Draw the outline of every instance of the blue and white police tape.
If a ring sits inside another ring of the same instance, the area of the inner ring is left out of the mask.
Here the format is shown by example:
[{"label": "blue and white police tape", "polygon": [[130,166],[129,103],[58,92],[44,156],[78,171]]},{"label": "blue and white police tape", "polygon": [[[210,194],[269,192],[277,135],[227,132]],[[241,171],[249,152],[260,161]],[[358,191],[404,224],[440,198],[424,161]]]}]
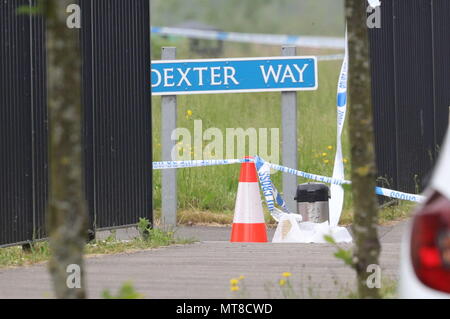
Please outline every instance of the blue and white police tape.
[{"label": "blue and white police tape", "polygon": [[416,202],[420,202],[424,201],[425,197],[421,195],[411,194],[397,191],[389,189],[378,187],[377,186],[375,190],[377,195],[380,195],[396,199],[411,201]]},{"label": "blue and white police tape", "polygon": [[[169,161],[153,162],[153,169],[157,170],[166,169],[198,167],[237,164],[247,162],[254,162],[261,167],[265,164],[269,167],[282,172],[295,175],[320,182],[339,185],[347,184],[351,184],[352,181],[336,179],[330,177],[308,173],[283,166],[264,161],[261,157],[256,156],[255,159],[232,159],[210,160],[198,160],[176,161]],[[375,191],[377,195],[380,195],[396,199],[418,202],[424,201],[425,196],[401,192],[385,188],[376,187]],[[267,194],[271,193],[273,198],[270,204],[270,209],[275,202],[285,211],[288,212],[283,199],[271,182],[270,175],[267,178],[267,170],[263,179]],[[269,185],[267,181],[271,183]]]},{"label": "blue and white police tape", "polygon": [[287,35],[265,34],[252,34],[248,33],[226,32],[207,30],[190,29],[186,28],[166,27],[154,26],[150,28],[152,33],[167,36],[176,36],[189,38],[215,40],[240,42],[273,45],[293,45],[303,47],[334,49],[344,49],[345,43],[343,38],[336,37],[314,36],[301,36]]},{"label": "blue and white police tape", "polygon": [[268,163],[270,167],[276,170],[281,171],[285,173],[296,175],[304,178],[326,183],[339,185],[346,184],[351,184],[351,181],[336,179],[330,177],[319,175],[309,173],[297,170],[283,166],[271,163]]},{"label": "blue and white police tape", "polygon": [[[271,168],[287,173],[299,176],[308,179],[316,180],[317,181],[336,185],[351,184],[351,181],[337,179],[319,175],[312,174],[300,171],[286,167],[275,164],[269,163],[268,164]],[[376,194],[392,198],[410,201],[419,202],[423,201],[425,197],[420,195],[406,193],[393,190],[385,188],[377,187],[375,189]]]},{"label": "blue and white police tape", "polygon": [[328,61],[339,60],[343,60],[345,56],[343,55],[345,54],[334,54],[332,55],[328,55],[318,56],[316,57],[318,61]]},{"label": "blue and white police tape", "polygon": [[[257,172],[259,179],[261,189],[265,198],[268,209],[275,220],[278,221],[282,212],[290,213],[283,198],[279,193],[276,188],[273,184],[271,180],[270,173],[270,167],[266,161],[262,160],[259,156],[255,156],[254,160]],[[275,202],[281,209],[281,212],[275,207]]]},{"label": "blue and white police tape", "polygon": [[[337,179],[344,179],[345,175],[343,159],[342,142],[342,137],[347,109],[347,93],[348,71],[348,34],[346,29],[345,36],[345,44],[346,42],[344,58],[342,63],[337,88],[336,111],[337,127],[336,146],[336,150],[333,169],[332,178]],[[337,226],[341,217],[344,201],[344,190],[341,185],[331,184],[330,189],[329,213],[330,217],[330,225]]]},{"label": "blue and white police tape", "polygon": [[167,161],[153,162],[153,169],[157,170],[164,169],[182,168],[197,167],[211,166],[220,165],[225,165],[242,163],[252,161],[249,159],[223,159],[219,160],[197,160],[175,161]]}]

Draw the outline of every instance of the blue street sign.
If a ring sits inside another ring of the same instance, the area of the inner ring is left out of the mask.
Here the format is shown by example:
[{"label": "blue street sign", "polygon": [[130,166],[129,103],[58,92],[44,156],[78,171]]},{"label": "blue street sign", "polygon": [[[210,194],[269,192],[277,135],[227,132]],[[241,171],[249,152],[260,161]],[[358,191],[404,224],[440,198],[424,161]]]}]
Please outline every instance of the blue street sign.
[{"label": "blue street sign", "polygon": [[151,79],[152,95],[160,95],[198,94],[221,93],[258,92],[281,91],[316,90],[318,86],[317,61],[315,57],[269,57],[265,58],[243,58],[196,60],[164,60],[152,62]]}]

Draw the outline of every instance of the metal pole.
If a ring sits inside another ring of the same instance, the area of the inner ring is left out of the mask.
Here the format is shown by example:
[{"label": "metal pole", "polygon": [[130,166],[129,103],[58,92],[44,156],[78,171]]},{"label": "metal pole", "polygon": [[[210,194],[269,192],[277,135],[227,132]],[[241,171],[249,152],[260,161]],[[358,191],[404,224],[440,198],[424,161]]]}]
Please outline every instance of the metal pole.
[{"label": "metal pole", "polygon": [[[172,148],[175,146],[175,141],[171,141],[171,135],[176,126],[177,102],[176,95],[172,96],[163,96],[161,99],[161,134],[162,156],[162,161],[168,161],[172,160],[171,155]],[[172,227],[176,226],[177,198],[176,169],[167,169],[161,171],[162,181],[162,192],[161,219],[163,225]],[[174,60],[176,57],[176,47],[163,47],[162,49],[161,56],[162,60]]]},{"label": "metal pole", "polygon": [[[281,92],[282,126],[282,165],[290,168],[297,169],[297,92]],[[296,204],[294,200],[294,196],[297,185],[297,176],[290,174],[283,174],[282,179],[282,189],[287,206],[292,212],[296,212]],[[282,46],[282,56],[296,56],[296,46]]]}]

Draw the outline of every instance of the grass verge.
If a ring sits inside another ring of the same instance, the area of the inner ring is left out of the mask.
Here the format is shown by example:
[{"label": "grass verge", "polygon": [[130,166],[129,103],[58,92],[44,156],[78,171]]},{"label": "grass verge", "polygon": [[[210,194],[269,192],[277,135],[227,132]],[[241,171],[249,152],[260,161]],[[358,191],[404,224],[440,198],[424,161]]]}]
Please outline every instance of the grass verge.
[{"label": "grass verge", "polygon": [[[222,212],[210,211],[202,211],[194,209],[187,210],[179,210],[177,213],[177,224],[190,226],[193,225],[224,226],[230,226],[233,221],[233,216],[234,212],[231,210],[226,210]],[[380,207],[379,216],[379,225],[386,225],[409,218],[414,210],[416,204],[409,202],[399,202],[390,206],[384,207]],[[352,224],[353,220],[353,210],[344,210],[340,220],[340,225],[346,226]],[[265,222],[268,227],[276,227],[277,223],[264,206]],[[158,225],[161,215],[161,210],[155,210],[154,212],[155,224]]]},{"label": "grass verge", "polygon": [[[177,223],[180,225],[185,225],[190,226],[194,225],[205,226],[231,226],[233,222],[234,212],[232,211],[225,211],[220,213],[212,211],[201,211],[192,209],[190,210],[179,210],[177,213]],[[271,216],[269,212],[264,208],[265,222],[268,227],[276,227],[277,223]],[[161,210],[155,210],[154,213],[155,225],[160,225],[161,215]]]},{"label": "grass verge", "polygon": [[[157,228],[149,230],[148,239],[137,238],[127,241],[121,241],[116,239],[114,230],[110,236],[103,240],[96,240],[85,245],[85,255],[88,257],[93,255],[114,254],[161,247],[177,244],[186,244],[193,243],[194,239],[177,239],[172,231],[165,231]],[[51,255],[51,251],[48,242],[38,242],[31,246],[31,251],[24,251],[21,246],[15,246],[0,249],[0,268],[13,267],[31,265],[36,263],[48,261]]]}]

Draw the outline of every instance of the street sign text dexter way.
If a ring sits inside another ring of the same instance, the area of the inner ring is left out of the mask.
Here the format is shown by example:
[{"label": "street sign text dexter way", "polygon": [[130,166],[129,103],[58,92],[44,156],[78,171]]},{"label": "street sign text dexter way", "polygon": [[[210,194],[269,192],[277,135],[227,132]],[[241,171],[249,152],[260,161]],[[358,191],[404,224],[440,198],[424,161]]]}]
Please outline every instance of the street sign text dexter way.
[{"label": "street sign text dexter way", "polygon": [[318,86],[317,62],[315,57],[267,57],[265,58],[244,58],[222,59],[192,60],[164,60],[152,62],[151,79],[152,95],[160,95],[199,94],[280,91],[316,90]]}]

